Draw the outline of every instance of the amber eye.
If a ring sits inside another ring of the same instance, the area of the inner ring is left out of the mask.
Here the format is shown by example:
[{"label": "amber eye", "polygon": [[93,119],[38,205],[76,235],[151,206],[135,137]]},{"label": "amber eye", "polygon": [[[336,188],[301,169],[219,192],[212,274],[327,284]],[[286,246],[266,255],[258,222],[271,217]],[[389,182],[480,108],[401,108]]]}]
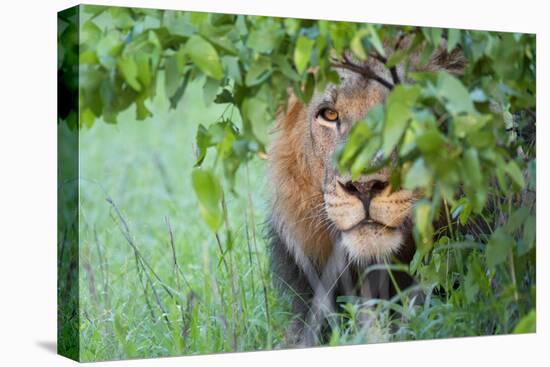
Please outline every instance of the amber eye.
[{"label": "amber eye", "polygon": [[331,122],[335,122],[337,121],[339,117],[338,112],[330,108],[324,108],[320,110],[318,115],[326,121]]}]

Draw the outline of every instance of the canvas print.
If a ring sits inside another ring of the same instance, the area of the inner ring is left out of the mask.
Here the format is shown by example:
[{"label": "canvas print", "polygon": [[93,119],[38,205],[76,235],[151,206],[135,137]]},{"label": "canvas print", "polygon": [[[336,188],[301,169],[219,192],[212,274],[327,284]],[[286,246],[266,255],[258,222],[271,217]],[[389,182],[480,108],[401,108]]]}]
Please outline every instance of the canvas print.
[{"label": "canvas print", "polygon": [[530,34],[260,16],[82,5],[58,13],[58,353],[78,361],[93,361],[495,335],[536,332],[536,35]]}]

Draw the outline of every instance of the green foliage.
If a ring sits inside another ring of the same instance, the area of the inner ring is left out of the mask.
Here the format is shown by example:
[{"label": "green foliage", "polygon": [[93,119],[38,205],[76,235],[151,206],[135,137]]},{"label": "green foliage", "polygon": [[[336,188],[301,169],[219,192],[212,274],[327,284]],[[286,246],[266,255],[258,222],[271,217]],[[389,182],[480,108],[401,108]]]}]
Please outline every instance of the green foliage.
[{"label": "green foliage", "polygon": [[304,36],[300,36],[297,41],[296,46],[294,52],[294,62],[296,66],[298,73],[302,74],[306,69],[310,60],[313,46],[314,45],[314,41]]},{"label": "green foliage", "polygon": [[220,80],[224,76],[220,59],[215,48],[207,41],[199,35],[192,35],[187,41],[184,47],[184,55],[188,55],[192,62],[206,75],[216,80]]},{"label": "green foliage", "polygon": [[536,332],[536,313],[534,309],[533,309],[519,321],[515,328],[513,332],[515,334],[528,333],[532,333]]},{"label": "green foliage", "polygon": [[223,217],[220,206],[222,194],[222,190],[215,175],[209,171],[199,169],[195,169],[192,174],[192,178],[193,188],[197,194],[200,204],[200,211],[206,223],[208,224],[212,231],[217,231],[222,223]]},{"label": "green foliage", "polygon": [[382,150],[385,157],[388,157],[395,147],[406,129],[408,124],[412,117],[412,108],[420,94],[420,89],[416,86],[411,86],[399,85],[394,90],[387,98],[385,104],[386,115],[385,113],[384,129],[382,134],[383,140]]},{"label": "green foliage", "polygon": [[[349,49],[357,59],[379,56],[389,70],[401,62],[406,78],[394,82],[384,103],[372,108],[364,120],[357,122],[337,157],[338,169],[357,175],[382,167],[369,167],[372,158],[381,148],[385,156],[382,165],[391,165],[390,153],[397,152],[391,186],[423,191],[424,197],[414,207],[414,235],[418,250],[409,268],[428,296],[422,306],[403,304],[402,299],[412,296],[406,292],[394,300],[370,302],[370,311],[356,309],[354,304],[344,301],[341,314],[342,328],[333,332],[331,344],[379,340],[358,330],[358,313],[374,311],[374,319],[386,341],[533,331],[535,322],[535,181],[536,171],[535,144],[535,39],[533,35],[480,31],[366,24],[248,16],[83,6],[80,33],[80,120],[62,114],[61,118],[80,122],[80,128],[92,128],[98,119],[115,124],[126,111],[135,111],[137,121],[152,118],[152,103],[161,89],[173,108],[177,108],[191,82],[200,84],[206,107],[223,109],[222,116],[198,127],[195,137],[195,165],[191,179],[202,217],[220,245],[219,264],[227,263],[235,242],[234,232],[223,222],[227,214],[227,193],[243,194],[237,174],[243,167],[264,157],[269,128],[279,108],[285,108],[289,86],[300,100],[308,102],[315,91],[338,81],[330,62]],[[439,45],[449,51],[460,49],[466,60],[465,70],[459,77],[448,71],[416,72],[407,60],[418,54],[418,63],[423,64]],[[198,325],[213,314],[195,308],[191,313],[188,331],[191,340],[218,332]],[[240,330],[225,324],[217,349],[195,349],[201,351],[248,349],[232,345],[228,330]],[[262,348],[271,344],[272,323],[266,302],[262,321],[269,329],[262,331]],[[411,44],[389,55],[382,46],[410,36]],[[115,319],[115,334],[125,337],[130,320]],[[235,284],[226,284],[222,292],[234,291]],[[142,355],[134,349],[122,350],[127,355]],[[397,326],[397,332],[389,336],[390,326]],[[258,295],[243,300],[260,302]],[[231,278],[231,265],[223,273]],[[61,52],[69,58],[72,53],[62,48]],[[59,70],[68,66],[62,61]],[[402,318],[390,317],[397,312]]]}]

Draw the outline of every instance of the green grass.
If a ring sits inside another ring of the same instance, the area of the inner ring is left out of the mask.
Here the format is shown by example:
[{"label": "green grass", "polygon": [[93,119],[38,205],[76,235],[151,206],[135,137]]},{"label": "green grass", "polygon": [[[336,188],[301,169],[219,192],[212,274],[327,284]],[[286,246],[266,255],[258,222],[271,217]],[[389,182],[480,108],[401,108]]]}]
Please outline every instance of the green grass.
[{"label": "green grass", "polygon": [[155,118],[142,122],[134,121],[133,111],[125,112],[116,126],[98,122],[90,129],[82,131],[80,142],[80,243],[81,359],[87,361],[112,359],[253,350],[278,347],[281,343],[285,324],[289,316],[287,305],[272,292],[263,228],[267,204],[264,161],[253,161],[243,170],[237,184],[241,189],[238,196],[227,194],[228,224],[233,236],[233,248],[228,250],[225,232],[219,234],[220,243],[202,220],[191,184],[191,172],[195,159],[193,145],[198,124],[211,124],[223,113],[223,106],[204,108],[200,86],[193,84],[177,110],[168,111],[167,105],[158,97],[153,108]]},{"label": "green grass", "polygon": [[[267,215],[265,162],[257,159],[242,167],[236,184],[238,195],[226,193],[227,221],[216,237],[203,221],[191,183],[191,171],[195,162],[194,141],[198,125],[214,123],[224,111],[224,106],[204,107],[200,85],[193,83],[176,110],[170,110],[161,94],[151,106],[155,118],[140,122],[135,120],[133,110],[123,113],[117,126],[97,121],[91,129],[82,130],[80,140],[80,359],[86,361],[285,348],[285,328],[291,317],[289,303],[272,285],[263,223]],[[338,322],[327,344],[334,345],[511,333],[524,315],[520,331],[532,331],[535,299],[534,250],[510,268],[505,264],[496,270],[487,270],[484,249],[445,248],[446,243],[468,242],[469,238],[456,233],[454,238],[441,237],[428,263],[419,266],[417,275],[428,295],[421,305],[412,305],[403,294],[390,301],[370,300],[367,306],[360,299],[343,305],[335,317]],[[434,294],[434,285],[445,288],[447,293]],[[489,221],[495,224],[498,219],[495,214]],[[213,166],[208,156],[206,166]]]}]

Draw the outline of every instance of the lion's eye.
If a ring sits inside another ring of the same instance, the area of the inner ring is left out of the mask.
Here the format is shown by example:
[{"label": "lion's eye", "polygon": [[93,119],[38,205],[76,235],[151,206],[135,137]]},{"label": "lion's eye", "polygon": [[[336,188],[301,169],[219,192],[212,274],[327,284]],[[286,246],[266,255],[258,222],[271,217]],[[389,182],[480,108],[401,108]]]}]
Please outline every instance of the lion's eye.
[{"label": "lion's eye", "polygon": [[339,116],[338,112],[330,108],[324,108],[319,111],[318,116],[319,116],[326,121],[330,122],[334,122],[338,121],[339,117]]}]

